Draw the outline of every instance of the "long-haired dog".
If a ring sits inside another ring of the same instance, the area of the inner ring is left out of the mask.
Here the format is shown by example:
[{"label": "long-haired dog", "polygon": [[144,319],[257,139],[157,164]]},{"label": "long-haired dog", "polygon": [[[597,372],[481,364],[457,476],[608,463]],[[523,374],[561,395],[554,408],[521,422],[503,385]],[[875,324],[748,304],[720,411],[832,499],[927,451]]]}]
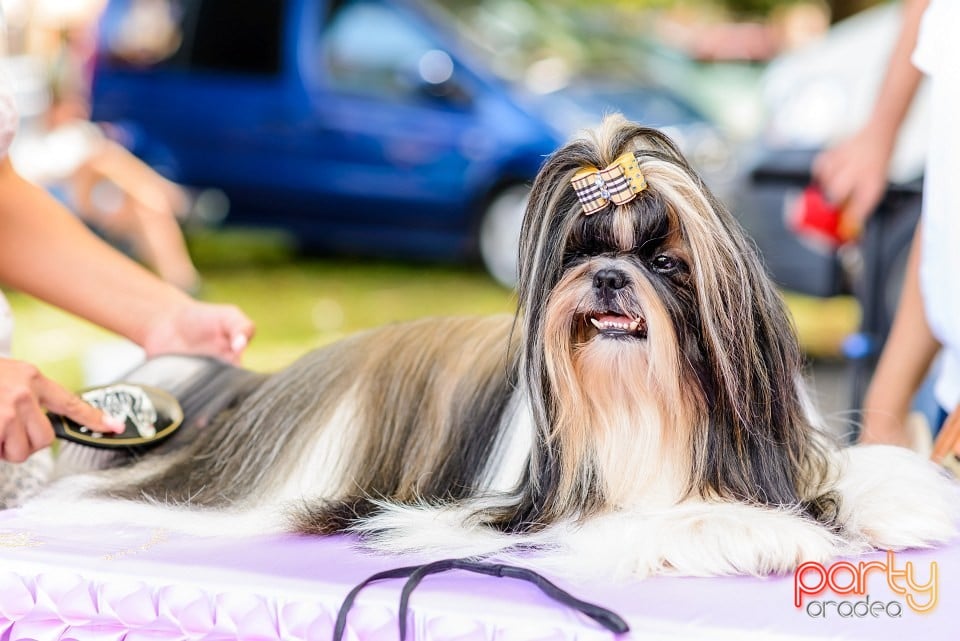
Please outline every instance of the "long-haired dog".
[{"label": "long-haired dog", "polygon": [[745,234],[664,135],[613,116],[587,137],[573,141],[547,159],[534,184],[522,230],[517,317],[432,319],[375,329],[314,351],[279,373],[262,376],[207,361],[172,357],[149,362],[138,375],[177,390],[194,420],[170,446],[134,460],[114,460],[111,469],[58,482],[26,508],[53,518],[120,519],[210,533],[290,530],[308,533],[359,532],[373,548],[390,551],[473,555],[521,551],[524,561],[566,571],[633,578],[664,570],[689,574],[762,573],[788,570],[799,563],[872,549],[932,545],[952,537],[958,508],[954,487],[932,464],[903,449],[880,446],[839,449],[822,433],[802,381],[802,356],[784,305]]}]

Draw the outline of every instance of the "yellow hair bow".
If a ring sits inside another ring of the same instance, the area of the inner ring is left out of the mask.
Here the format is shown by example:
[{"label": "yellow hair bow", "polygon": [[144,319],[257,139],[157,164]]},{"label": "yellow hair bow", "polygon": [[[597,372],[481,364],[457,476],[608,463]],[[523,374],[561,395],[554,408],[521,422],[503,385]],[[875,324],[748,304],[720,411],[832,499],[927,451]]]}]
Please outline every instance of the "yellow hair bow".
[{"label": "yellow hair bow", "polygon": [[583,207],[583,213],[588,216],[602,209],[612,202],[616,205],[628,203],[648,186],[639,166],[638,162],[632,151],[618,157],[615,161],[602,170],[592,167],[586,167],[578,171],[570,181]]}]

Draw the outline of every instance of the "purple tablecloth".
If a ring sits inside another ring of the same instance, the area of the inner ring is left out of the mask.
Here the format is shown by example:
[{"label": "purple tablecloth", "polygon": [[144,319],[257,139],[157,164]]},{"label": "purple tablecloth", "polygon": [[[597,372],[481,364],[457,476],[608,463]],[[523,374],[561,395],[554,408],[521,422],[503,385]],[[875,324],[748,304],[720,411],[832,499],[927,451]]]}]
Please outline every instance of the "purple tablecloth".
[{"label": "purple tablecloth", "polygon": [[[131,640],[142,639],[329,639],[338,608],[350,588],[377,571],[409,564],[402,558],[374,557],[355,550],[347,537],[313,538],[290,536],[209,539],[132,526],[118,531],[40,527],[15,510],[0,513],[0,641],[26,639]],[[629,639],[723,639],[775,641],[781,639],[957,640],[960,620],[960,541],[944,549],[896,554],[897,566],[912,562],[920,579],[926,582],[932,561],[939,565],[938,606],[929,614],[917,614],[888,586],[879,572],[868,577],[870,600],[901,603],[901,616],[841,616],[833,605],[825,617],[813,617],[794,606],[794,578],[657,578],[621,586],[555,580],[576,596],[614,610],[629,622]],[[426,578],[412,597],[408,638],[416,640],[511,641],[590,641],[614,636],[583,615],[550,600],[529,583],[456,571]],[[397,606],[402,581],[384,581],[363,590],[351,613],[345,639],[352,641],[384,641],[397,639]],[[843,612],[847,614],[861,597],[827,592],[810,599],[852,602]],[[884,554],[870,556],[885,562]]]}]

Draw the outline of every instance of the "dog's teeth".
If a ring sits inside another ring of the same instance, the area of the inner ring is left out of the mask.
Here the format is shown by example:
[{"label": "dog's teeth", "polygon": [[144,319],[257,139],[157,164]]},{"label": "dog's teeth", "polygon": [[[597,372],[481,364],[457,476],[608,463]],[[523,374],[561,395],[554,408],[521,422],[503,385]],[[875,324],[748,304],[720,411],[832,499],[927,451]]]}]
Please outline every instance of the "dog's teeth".
[{"label": "dog's teeth", "polygon": [[629,322],[620,322],[609,320],[602,321],[592,317],[588,320],[599,330],[609,330],[613,329],[631,332],[635,332],[644,324],[644,320],[641,318],[636,319]]}]

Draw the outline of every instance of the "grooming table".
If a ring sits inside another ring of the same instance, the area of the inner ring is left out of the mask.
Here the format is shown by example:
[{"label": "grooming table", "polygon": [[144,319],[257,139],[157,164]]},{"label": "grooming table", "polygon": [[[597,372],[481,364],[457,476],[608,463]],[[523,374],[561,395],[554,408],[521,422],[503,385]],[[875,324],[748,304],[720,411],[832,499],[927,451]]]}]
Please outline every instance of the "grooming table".
[{"label": "grooming table", "polygon": [[[330,639],[338,609],[349,589],[380,570],[409,565],[403,558],[370,556],[354,549],[350,538],[278,536],[241,539],[193,537],[134,525],[110,532],[90,528],[40,527],[16,510],[0,512],[0,641],[72,639],[81,640],[200,639],[284,640]],[[920,581],[926,581],[932,560],[939,566],[939,606],[930,614],[916,614],[904,604],[901,618],[841,618],[834,609],[825,620],[793,607],[793,575],[769,578],[656,578],[628,585],[599,585],[555,581],[574,595],[617,612],[631,625],[630,639],[733,640],[840,639],[955,640],[960,602],[960,541],[942,549],[897,554],[897,567],[913,561]],[[528,582],[453,571],[427,577],[411,597],[408,640],[504,641],[591,641],[616,637],[578,612],[553,601]],[[349,616],[345,641],[392,641],[398,638],[397,606],[403,580],[387,580],[370,585],[360,594]],[[868,584],[871,601],[889,601],[896,596],[878,574]],[[825,594],[817,599],[855,601],[862,596]],[[886,560],[879,553],[868,558]]]}]

